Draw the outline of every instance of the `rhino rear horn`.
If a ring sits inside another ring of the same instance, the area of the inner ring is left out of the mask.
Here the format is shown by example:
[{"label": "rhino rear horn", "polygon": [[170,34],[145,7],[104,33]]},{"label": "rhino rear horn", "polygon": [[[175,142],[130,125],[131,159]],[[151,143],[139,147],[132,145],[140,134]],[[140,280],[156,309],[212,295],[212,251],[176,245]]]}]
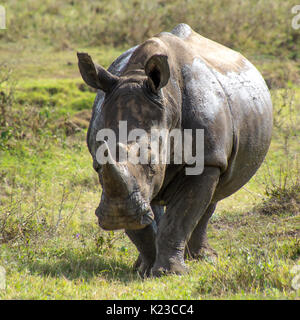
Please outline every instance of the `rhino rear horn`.
[{"label": "rhino rear horn", "polygon": [[100,89],[106,92],[110,91],[117,83],[119,78],[95,63],[93,62],[91,57],[86,53],[82,53],[78,52],[77,54],[78,60],[78,64],[81,75],[84,81],[90,86],[96,89]]},{"label": "rhino rear horn", "polygon": [[166,55],[158,54],[156,54],[151,57],[148,60],[145,65],[145,72],[148,77],[148,82],[152,91],[156,93],[163,87],[167,84],[170,77],[170,71],[169,67],[168,58]]}]

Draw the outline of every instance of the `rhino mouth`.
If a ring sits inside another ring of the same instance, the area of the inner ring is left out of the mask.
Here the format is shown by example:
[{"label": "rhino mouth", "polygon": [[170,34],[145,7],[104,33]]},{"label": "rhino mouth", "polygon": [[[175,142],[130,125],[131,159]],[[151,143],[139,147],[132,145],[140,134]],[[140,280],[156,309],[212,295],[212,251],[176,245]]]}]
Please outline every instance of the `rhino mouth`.
[{"label": "rhino mouth", "polygon": [[98,222],[100,227],[105,230],[116,230],[121,229],[136,230],[145,228],[147,225],[151,224],[154,219],[154,215],[152,211],[151,207],[148,203],[141,199],[141,196],[137,193],[135,193],[130,196],[130,198],[124,201],[109,199],[103,193],[102,196],[101,201],[99,206],[96,210],[96,215],[98,218]]}]

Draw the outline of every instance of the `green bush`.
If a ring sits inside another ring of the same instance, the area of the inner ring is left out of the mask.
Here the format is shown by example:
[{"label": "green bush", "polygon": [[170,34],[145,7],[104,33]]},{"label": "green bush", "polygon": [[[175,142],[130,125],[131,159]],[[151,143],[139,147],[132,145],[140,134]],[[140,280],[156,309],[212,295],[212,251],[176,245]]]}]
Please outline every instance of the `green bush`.
[{"label": "green bush", "polygon": [[123,47],[136,44],[159,32],[170,30],[179,23],[184,22],[190,25],[194,30],[207,37],[248,54],[271,55],[278,57],[293,59],[299,58],[299,44],[300,38],[299,31],[292,28],[291,23],[293,16],[290,9],[296,4],[291,0],[284,1],[276,0],[272,1],[266,0],[212,0],[200,1],[180,0],[168,1],[164,0],[142,1],[132,0],[125,1],[119,0],[87,1],[71,0],[46,0],[42,2],[38,0],[11,0],[3,2],[7,10],[7,31],[0,33],[0,39],[15,42],[25,38],[31,40],[45,42],[58,49],[65,49],[80,44],[97,46],[110,45]]}]

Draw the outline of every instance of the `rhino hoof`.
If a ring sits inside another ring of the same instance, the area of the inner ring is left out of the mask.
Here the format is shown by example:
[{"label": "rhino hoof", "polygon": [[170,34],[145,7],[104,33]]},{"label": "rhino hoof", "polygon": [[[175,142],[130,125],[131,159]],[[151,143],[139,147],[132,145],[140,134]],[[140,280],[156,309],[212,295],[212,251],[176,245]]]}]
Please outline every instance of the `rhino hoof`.
[{"label": "rhino hoof", "polygon": [[208,245],[206,245],[197,250],[193,250],[187,251],[186,258],[193,260],[207,260],[213,262],[213,263],[217,261],[218,255],[216,251]]},{"label": "rhino hoof", "polygon": [[139,276],[144,279],[145,278],[150,276],[150,272],[153,265],[153,263],[147,263],[142,260],[141,255],[139,255],[136,261],[133,266],[133,270],[138,273]]},{"label": "rhino hoof", "polygon": [[151,276],[155,277],[159,277],[165,275],[182,275],[188,273],[188,267],[184,264],[176,262],[177,263],[171,263],[169,267],[155,266],[151,269]]}]

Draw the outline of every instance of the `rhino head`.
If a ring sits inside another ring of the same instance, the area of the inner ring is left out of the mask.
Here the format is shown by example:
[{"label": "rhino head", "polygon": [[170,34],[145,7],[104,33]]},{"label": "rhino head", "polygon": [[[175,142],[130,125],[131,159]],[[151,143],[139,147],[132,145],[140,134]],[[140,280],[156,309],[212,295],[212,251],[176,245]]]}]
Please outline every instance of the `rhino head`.
[{"label": "rhino head", "polygon": [[[79,67],[82,77],[87,84],[94,88],[102,90],[105,94],[101,108],[93,112],[100,112],[101,121],[96,124],[97,130],[108,129],[115,134],[117,139],[116,143],[118,147],[115,154],[106,141],[99,141],[94,137],[88,140],[88,146],[94,160],[94,168],[97,172],[102,186],[102,194],[100,204],[96,211],[100,226],[105,230],[126,229],[141,229],[152,223],[154,216],[150,204],[161,188],[165,176],[166,165],[162,163],[153,164],[149,163],[139,164],[134,164],[129,161],[118,161],[118,150],[128,151],[134,142],[129,139],[126,144],[119,140],[119,121],[126,121],[128,131],[141,128],[149,134],[153,124],[161,128],[170,128],[171,120],[167,113],[165,106],[167,100],[164,96],[162,88],[167,85],[170,75],[168,60],[166,55],[153,54],[142,67],[135,68],[118,76],[111,73],[93,62],[90,56],[85,53],[78,53]],[[107,163],[100,164],[97,158],[97,148],[105,146]]]}]

